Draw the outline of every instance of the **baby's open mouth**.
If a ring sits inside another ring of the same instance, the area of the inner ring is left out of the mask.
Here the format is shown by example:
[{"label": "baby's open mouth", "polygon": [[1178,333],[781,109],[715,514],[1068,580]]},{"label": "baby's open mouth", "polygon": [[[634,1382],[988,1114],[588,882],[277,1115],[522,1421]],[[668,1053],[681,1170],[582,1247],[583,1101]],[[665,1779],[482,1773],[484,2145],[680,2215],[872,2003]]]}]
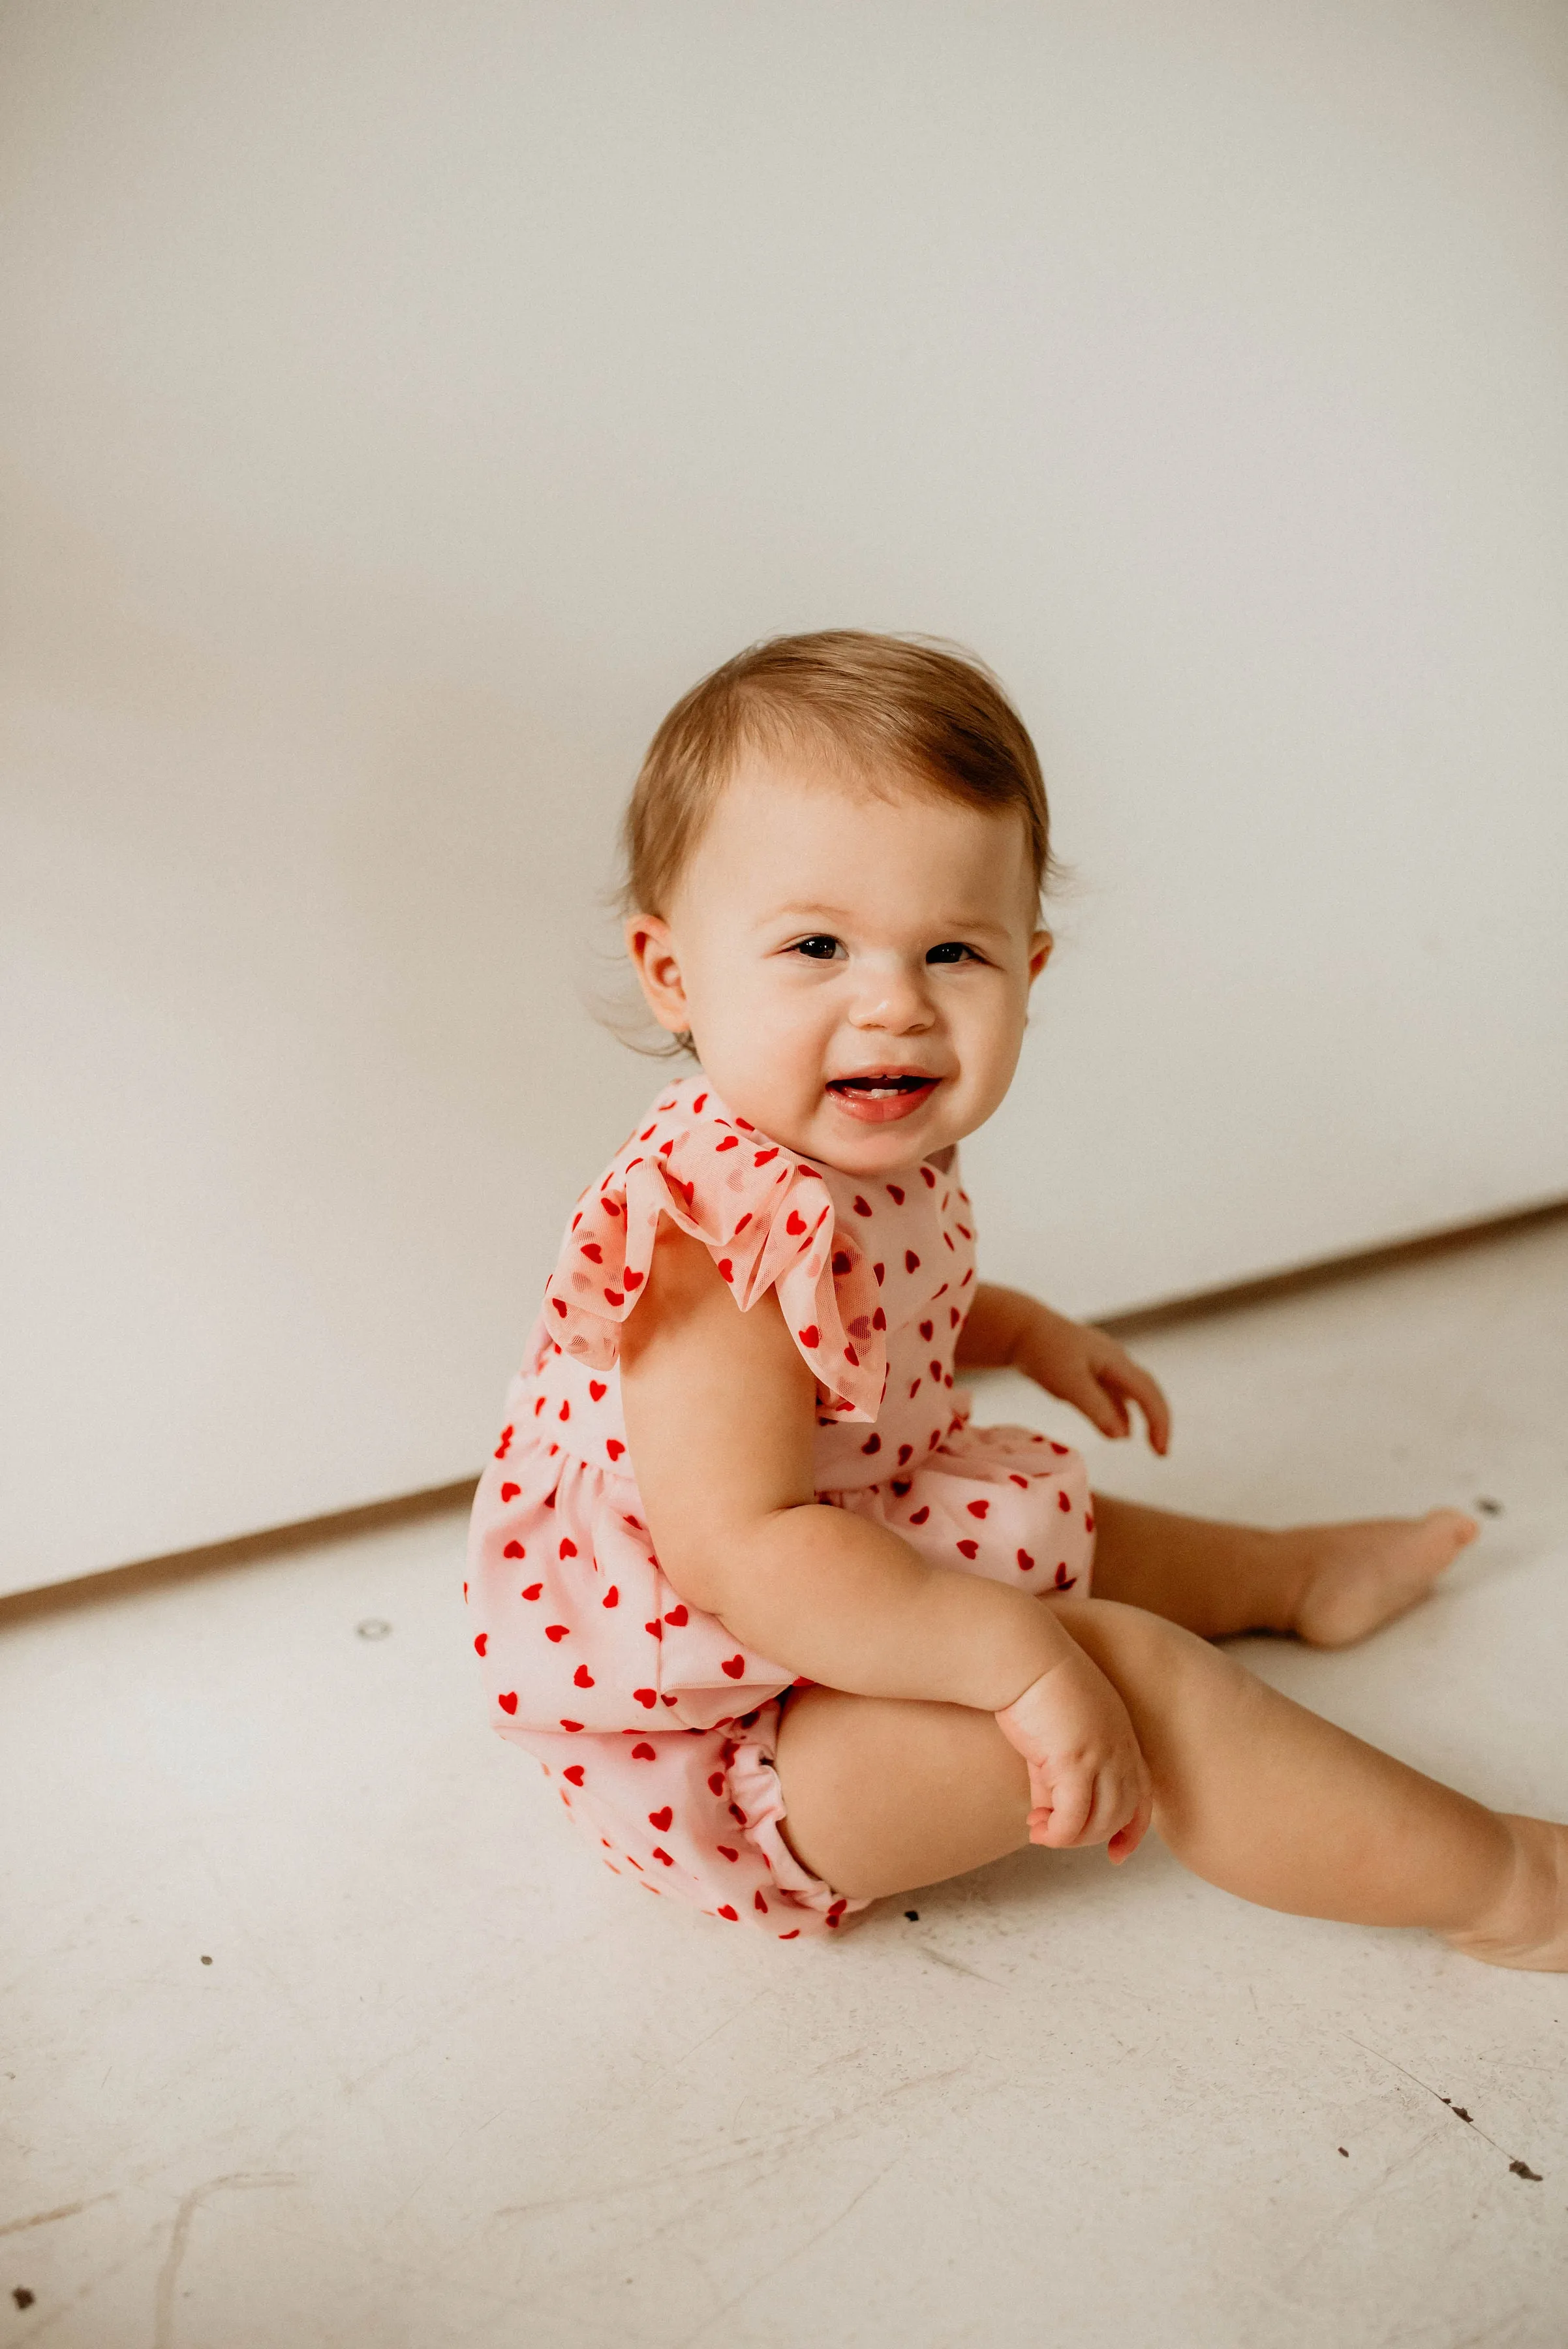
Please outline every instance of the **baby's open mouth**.
[{"label": "baby's open mouth", "polygon": [[829,1081],[827,1089],[846,1112],[863,1122],[885,1122],[905,1117],[931,1096],[940,1080],[915,1071],[878,1071]]},{"label": "baby's open mouth", "polygon": [[879,1073],[830,1081],[828,1090],[842,1094],[850,1092],[876,1098],[928,1091],[935,1082],[932,1078],[912,1074]]}]

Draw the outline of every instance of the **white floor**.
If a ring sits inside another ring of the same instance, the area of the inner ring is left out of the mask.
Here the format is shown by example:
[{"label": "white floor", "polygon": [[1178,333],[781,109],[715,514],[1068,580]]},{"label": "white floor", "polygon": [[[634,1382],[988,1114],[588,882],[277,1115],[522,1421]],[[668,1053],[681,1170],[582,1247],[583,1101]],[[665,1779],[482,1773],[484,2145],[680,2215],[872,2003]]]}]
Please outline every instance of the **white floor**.
[{"label": "white floor", "polygon": [[[0,1852],[5,1892],[0,2340],[68,2349],[778,2349],[832,2341],[873,2349],[1560,2349],[1568,2339],[1568,1981],[1483,1970],[1417,1936],[1309,1923],[1243,1908],[1149,1848],[1122,1875],[1096,1856],[1027,1856],[874,1915],[840,1945],[755,1942],[634,1893],[592,1863],[530,1765],[483,1727],[460,1610],[462,1524],[449,1519],[0,1626]],[[1365,1650],[1333,1658],[1253,1641],[1249,1660],[1293,1694],[1494,1802],[1568,1815],[1568,1227],[1145,1341],[1178,1406],[1176,1460],[1106,1460],[1106,1483],[1177,1506],[1272,1520],[1492,1499],[1484,1537],[1436,1600]],[[981,1415],[1022,1416],[1037,1399],[998,1382]]]}]

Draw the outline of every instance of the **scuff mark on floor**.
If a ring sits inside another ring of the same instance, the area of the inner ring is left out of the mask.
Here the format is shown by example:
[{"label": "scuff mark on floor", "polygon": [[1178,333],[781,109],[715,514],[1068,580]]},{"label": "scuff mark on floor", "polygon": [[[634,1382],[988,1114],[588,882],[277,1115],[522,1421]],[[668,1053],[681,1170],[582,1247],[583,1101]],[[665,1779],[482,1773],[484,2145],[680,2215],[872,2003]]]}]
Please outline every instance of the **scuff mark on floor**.
[{"label": "scuff mark on floor", "polygon": [[169,2245],[154,2287],[153,2332],[151,2349],[171,2349],[175,2292],[195,2213],[208,2196],[223,2190],[281,2187],[296,2183],[295,2172],[238,2173],[223,2175],[195,2187],[183,2197],[176,2211]]},{"label": "scuff mark on floor", "polygon": [[1507,2160],[1511,2174],[1533,2182],[1542,2182],[1542,2176],[1521,2158],[1511,2155],[1475,2122],[1471,2114],[1391,2058],[1346,2033],[1352,2043],[1390,2067],[1425,2092]]}]

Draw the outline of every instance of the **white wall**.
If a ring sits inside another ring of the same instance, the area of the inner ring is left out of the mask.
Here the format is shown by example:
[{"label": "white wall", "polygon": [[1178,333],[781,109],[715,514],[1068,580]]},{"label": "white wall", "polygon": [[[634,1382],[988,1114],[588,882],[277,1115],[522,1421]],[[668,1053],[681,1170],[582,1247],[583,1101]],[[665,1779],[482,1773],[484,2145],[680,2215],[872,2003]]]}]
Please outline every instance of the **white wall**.
[{"label": "white wall", "polygon": [[1075,884],[1013,1101],[970,1154],[995,1270],[1102,1311],[1501,1208],[1564,1188],[1568,457],[1563,427],[1568,18],[1530,0],[1134,5],[569,5],[12,0],[0,20],[6,618],[7,1582],[21,1585],[459,1476],[476,1465],[567,1205],[658,1080],[593,1024],[613,816],[653,723],[698,672],[764,631],[846,622],[951,633],[994,661],[1038,733]]}]

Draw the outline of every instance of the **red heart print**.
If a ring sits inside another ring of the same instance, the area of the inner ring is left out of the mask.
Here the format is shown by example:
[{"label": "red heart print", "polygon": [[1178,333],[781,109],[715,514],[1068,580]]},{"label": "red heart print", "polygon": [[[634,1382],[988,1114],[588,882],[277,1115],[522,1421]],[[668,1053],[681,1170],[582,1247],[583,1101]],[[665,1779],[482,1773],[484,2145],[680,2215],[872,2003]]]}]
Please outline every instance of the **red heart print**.
[{"label": "red heart print", "polygon": [[860,1447],[863,1454],[868,1455],[876,1454],[881,1449],[881,1440],[879,1435],[873,1433]]},{"label": "red heart print", "polygon": [[731,1815],[738,1825],[744,1826],[746,1823],[746,1813],[732,1800],[728,1806]]},{"label": "red heart print", "polygon": [[738,1862],[739,1854],[737,1849],[724,1846],[718,1846],[717,1848],[721,1856],[730,1862],[733,1863]]},{"label": "red heart print", "polygon": [[940,1361],[932,1359],[928,1367],[933,1382],[940,1383],[943,1377],[942,1366]]},{"label": "red heart print", "polygon": [[808,1350],[816,1348],[820,1341],[820,1334],[817,1325],[812,1323],[797,1332],[801,1344]]},{"label": "red heart print", "polygon": [[614,1438],[606,1440],[606,1452],[612,1462],[618,1462],[627,1449],[621,1441]]},{"label": "red heart print", "polygon": [[559,1556],[563,1559],[578,1555],[576,1546],[569,1537],[562,1537],[559,1547]]},{"label": "red heart print", "polygon": [[566,1780],[579,1787],[584,1784],[585,1773],[583,1765],[567,1765],[561,1774]]},{"label": "red heart print", "polygon": [[1054,1586],[1058,1590],[1075,1588],[1076,1578],[1068,1576],[1065,1561],[1059,1563],[1054,1578]]},{"label": "red heart print", "polygon": [[1033,1557],[1025,1550],[1021,1547],[1016,1554],[1018,1568],[1022,1571],[1027,1572],[1033,1570],[1034,1564]]},{"label": "red heart print", "polygon": [[860,1216],[869,1217],[873,1212],[868,1203],[861,1195],[857,1195],[852,1202],[854,1212]]},{"label": "red heart print", "polygon": [[631,1748],[631,1758],[640,1760],[650,1760],[656,1758],[656,1748],[645,1742],[641,1742]]},{"label": "red heart print", "polygon": [[656,1692],[652,1688],[634,1690],[634,1700],[650,1710],[657,1701]]},{"label": "red heart print", "polygon": [[[508,1450],[515,1430],[510,1424],[503,1431],[493,1455],[497,1459],[504,1458]],[[566,1309],[564,1305],[557,1309],[564,1313]]]},{"label": "red heart print", "polygon": [[734,1277],[732,1260],[728,1257],[716,1260],[716,1267],[722,1278],[728,1282],[732,1283]]},{"label": "red heart print", "polygon": [[734,1237],[738,1238],[739,1235],[747,1227],[753,1219],[753,1215],[749,1212],[741,1216],[735,1226]]},{"label": "red heart print", "polygon": [[476,1654],[483,1658],[486,1654],[488,1633],[482,1633],[474,1639],[473,1644]]},{"label": "red heart print", "polygon": [[919,1326],[921,1338],[928,1343],[932,1340],[934,1333],[934,1324],[929,1319],[921,1322]]},{"label": "red heart print", "polygon": [[649,1621],[645,1625],[645,1629],[649,1634],[657,1639],[662,1639],[662,1626],[657,1619]]},{"label": "red heart print", "polygon": [[565,1302],[557,1298],[552,1298],[551,1302],[554,1309],[564,1318],[566,1314],[567,1308]]},{"label": "red heart print", "polygon": [[669,1830],[672,1823],[673,1813],[671,1806],[666,1805],[657,1811],[650,1812],[648,1816],[649,1821],[656,1829],[661,1832]]},{"label": "red heart print", "polygon": [[844,1350],[846,1359],[852,1366],[859,1367],[859,1357],[852,1345],[846,1344]]},{"label": "red heart print", "polygon": [[956,1547],[961,1555],[971,1560],[977,1556],[979,1544],[971,1538],[958,1541]]},{"label": "red heart print", "polygon": [[521,1487],[512,1481],[502,1485],[500,1491],[501,1501],[504,1504],[510,1503],[519,1495]]},{"label": "red heart print", "polygon": [[660,1847],[653,1847],[652,1857],[667,1867],[672,1867],[674,1863],[671,1856]]},{"label": "red heart print", "polygon": [[514,1540],[507,1543],[504,1547],[504,1556],[508,1558],[520,1559],[526,1556],[525,1547],[522,1543]]},{"label": "red heart print", "polygon": [[643,1273],[628,1268],[622,1276],[624,1287],[628,1292],[634,1290],[641,1285],[645,1278]]},{"label": "red heart print", "polygon": [[779,1154],[778,1146],[774,1145],[753,1154],[753,1163],[755,1166],[760,1166],[769,1162]]},{"label": "red heart print", "polygon": [[920,1525],[925,1523],[929,1516],[929,1505],[924,1505],[918,1510],[912,1513],[909,1521],[911,1525]]},{"label": "red heart print", "polygon": [[967,1506],[969,1514],[982,1520],[987,1515],[989,1510],[989,1501],[981,1499],[971,1502]]},{"label": "red heart print", "polygon": [[579,1244],[582,1254],[591,1261],[597,1264],[603,1263],[602,1251],[597,1243],[585,1242]]},{"label": "red heart print", "polygon": [[894,1477],[890,1482],[890,1488],[896,1497],[902,1498],[907,1496],[911,1488],[911,1480]]},{"label": "red heart print", "polygon": [[1050,1449],[1056,1454],[1064,1456],[1070,1448],[1054,1440],[1050,1440]]},{"label": "red heart print", "polygon": [[558,1416],[562,1423],[570,1419],[570,1406],[569,1400],[563,1400],[560,1405]]},{"label": "red heart print", "polygon": [[832,1270],[836,1277],[846,1276],[851,1271],[851,1259],[844,1250],[835,1251],[832,1260]]},{"label": "red heart print", "polygon": [[782,1941],[785,1941],[800,1937],[800,1929],[793,1929],[790,1930],[780,1934],[776,1937]]},{"label": "red heart print", "polygon": [[727,1676],[738,1680],[743,1676],[745,1667],[744,1655],[741,1654],[730,1659],[722,1660],[722,1668]]},{"label": "red heart print", "polygon": [[836,1923],[847,1908],[847,1899],[840,1898],[833,1902],[826,1912],[826,1922]]},{"label": "red heart print", "polygon": [[668,1707],[674,1707],[678,1702],[676,1694],[662,1694],[660,1701]]},{"label": "red heart print", "polygon": [[597,1402],[602,1400],[607,1391],[606,1382],[596,1380],[589,1380],[589,1391],[591,1399]]},{"label": "red heart print", "polygon": [[797,1211],[792,1210],[787,1218],[785,1227],[787,1233],[792,1236],[800,1236],[805,1234],[807,1228],[805,1222],[799,1215]]},{"label": "red heart print", "polygon": [[739,1921],[738,1913],[730,1904],[722,1904],[716,1912],[719,1917],[729,1921]]},{"label": "red heart print", "polygon": [[543,1587],[542,1582],[537,1582],[522,1589],[521,1595],[525,1600],[536,1600],[541,1597]]},{"label": "red heart print", "polygon": [[715,1145],[715,1154],[740,1147],[738,1136],[729,1135]]},{"label": "red heart print", "polygon": [[618,1606],[619,1599],[618,1588],[611,1585],[602,1599],[601,1604],[605,1609],[612,1609]]},{"label": "red heart print", "polygon": [[639,1141],[645,1141],[652,1137],[657,1129],[655,1123],[640,1133],[638,1137]]},{"label": "red heart print", "polygon": [[625,1301],[623,1293],[606,1286],[603,1291],[606,1299],[614,1307],[618,1308]]},{"label": "red heart print", "polygon": [[707,1782],[711,1792],[722,1797],[724,1792],[726,1781],[722,1772],[715,1772],[710,1775]]},{"label": "red heart print", "polygon": [[668,1157],[671,1154],[674,1144],[673,1136],[659,1144],[659,1154]]},{"label": "red heart print", "polygon": [[936,1185],[936,1176],[929,1167],[922,1164],[919,1170],[921,1175],[928,1187],[934,1189]]},{"label": "red heart print", "polygon": [[886,1268],[884,1264],[876,1264],[873,1268],[874,1276],[878,1286],[884,1283]]},{"label": "red heart print", "polygon": [[576,1686],[586,1689],[595,1685],[594,1678],[589,1672],[586,1665],[579,1665],[573,1677]]},{"label": "red heart print", "polygon": [[959,1308],[950,1308],[950,1326],[956,1329],[961,1324],[962,1317]]},{"label": "red heart print", "polygon": [[569,1634],[569,1627],[562,1624],[554,1624],[545,1627],[547,1638],[554,1643],[557,1643]]},{"label": "red heart print", "polygon": [[545,1407],[547,1398],[542,1394],[536,1397],[534,1406],[534,1415],[537,1416],[541,1414]]},{"label": "red heart print", "polygon": [[1086,1513],[1085,1519],[1085,1530],[1092,1533],[1095,1529],[1095,1518],[1092,1513]]},{"label": "red heart print", "polygon": [[903,1444],[898,1447],[898,1464],[901,1467],[907,1464],[913,1456],[913,1447],[908,1444]]},{"label": "red heart print", "polygon": [[909,1399],[913,1399],[919,1392],[921,1382],[920,1379],[917,1378],[911,1384],[909,1391]]},{"label": "red heart print", "polygon": [[1009,1480],[1022,1489],[1027,1491],[1029,1481],[1027,1477],[1016,1472],[1010,1472]]},{"label": "red heart print", "polygon": [[689,1620],[688,1609],[684,1604],[678,1604],[675,1608],[666,1612],[663,1619],[674,1628],[683,1627]]},{"label": "red heart print", "polygon": [[883,1331],[887,1329],[886,1316],[883,1309],[877,1306],[872,1317],[872,1327],[874,1330]]},{"label": "red heart print", "polygon": [[502,1710],[509,1715],[515,1715],[518,1701],[517,1693],[514,1691],[497,1695],[497,1702]]},{"label": "red heart print", "polygon": [[911,1274],[919,1268],[920,1259],[916,1252],[911,1249],[907,1249],[905,1253],[906,1272]]},{"label": "red heart print", "polygon": [[[691,1110],[694,1114],[701,1114],[706,1103],[708,1096],[705,1092],[696,1096],[691,1104]],[[673,1107],[675,1103],[672,1100],[666,1107]]]},{"label": "red heart print", "polygon": [[1064,1513],[1070,1513],[1072,1506],[1071,1499],[1065,1490],[1058,1490],[1058,1507]]}]

